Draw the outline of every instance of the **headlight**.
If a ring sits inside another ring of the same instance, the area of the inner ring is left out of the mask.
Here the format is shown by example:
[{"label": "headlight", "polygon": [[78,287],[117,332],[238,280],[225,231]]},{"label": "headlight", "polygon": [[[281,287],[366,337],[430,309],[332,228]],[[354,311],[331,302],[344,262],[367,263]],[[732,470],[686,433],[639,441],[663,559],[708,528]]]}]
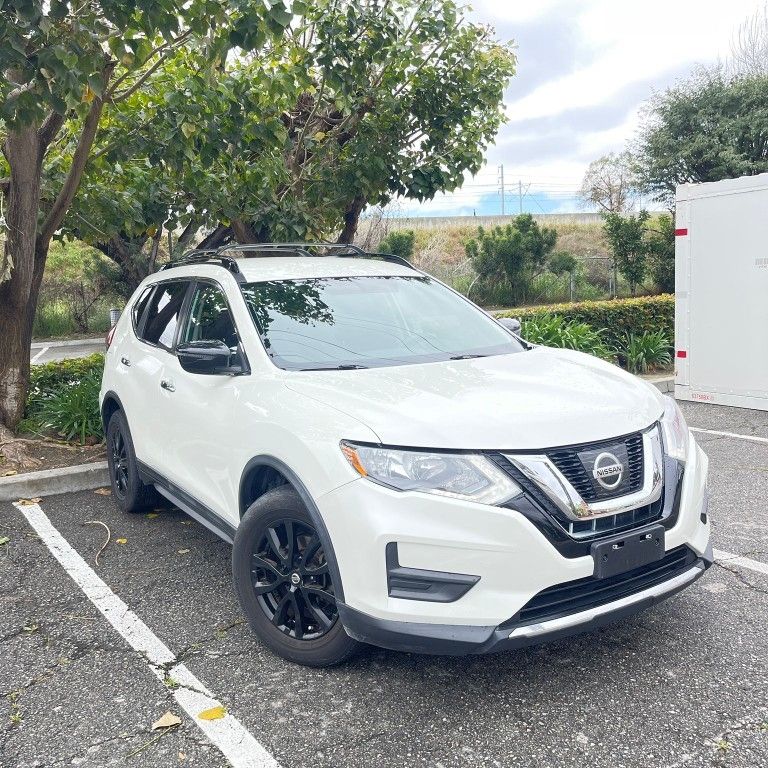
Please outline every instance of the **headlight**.
[{"label": "headlight", "polygon": [[399,490],[413,490],[494,505],[508,500],[523,493],[519,486],[485,457],[473,454],[434,453],[359,445],[342,441],[341,449],[350,464],[362,476]]},{"label": "headlight", "polygon": [[682,462],[686,462],[689,442],[689,430],[681,410],[673,398],[664,395],[665,407],[661,422],[663,434],[665,451],[667,455]]}]

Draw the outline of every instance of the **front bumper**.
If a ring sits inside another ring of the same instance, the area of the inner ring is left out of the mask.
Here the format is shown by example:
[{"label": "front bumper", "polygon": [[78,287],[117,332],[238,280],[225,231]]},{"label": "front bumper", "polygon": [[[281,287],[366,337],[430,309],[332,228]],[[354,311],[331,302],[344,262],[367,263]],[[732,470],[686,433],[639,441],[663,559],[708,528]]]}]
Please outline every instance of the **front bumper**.
[{"label": "front bumper", "polygon": [[[513,619],[532,598],[551,587],[593,577],[594,563],[591,555],[565,556],[527,517],[514,509],[468,503],[449,498],[409,492],[396,492],[362,479],[348,483],[316,500],[334,545],[346,601],[338,607],[341,620],[350,636],[381,646],[417,652],[449,654],[480,653],[513,648],[585,631],[641,610],[692,584],[712,562],[709,544],[709,518],[705,515],[707,458],[691,438],[689,457],[679,491],[680,500],[675,523],[665,531],[665,552],[685,547],[692,556],[685,573],[677,572],[669,579],[612,602],[540,621],[515,624]],[[402,569],[476,577],[471,586],[450,602],[400,598],[387,582],[386,546],[396,541],[399,563]]]},{"label": "front bumper", "polygon": [[664,582],[613,602],[538,623],[518,626],[492,627],[431,624],[376,619],[343,604],[338,605],[339,615],[347,633],[357,640],[381,647],[406,652],[445,655],[485,654],[520,648],[588,632],[640,612],[675,594],[695,582],[711,565],[713,560],[710,546],[704,556],[697,559],[686,571]]}]

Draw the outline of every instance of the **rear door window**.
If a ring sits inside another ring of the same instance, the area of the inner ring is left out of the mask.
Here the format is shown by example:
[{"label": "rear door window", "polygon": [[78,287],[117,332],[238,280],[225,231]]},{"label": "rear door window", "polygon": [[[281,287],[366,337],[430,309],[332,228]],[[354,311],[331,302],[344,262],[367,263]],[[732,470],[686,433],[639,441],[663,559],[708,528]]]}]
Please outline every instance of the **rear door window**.
[{"label": "rear door window", "polygon": [[179,281],[160,284],[152,295],[141,335],[142,340],[169,350],[173,347],[179,317],[190,281]]}]

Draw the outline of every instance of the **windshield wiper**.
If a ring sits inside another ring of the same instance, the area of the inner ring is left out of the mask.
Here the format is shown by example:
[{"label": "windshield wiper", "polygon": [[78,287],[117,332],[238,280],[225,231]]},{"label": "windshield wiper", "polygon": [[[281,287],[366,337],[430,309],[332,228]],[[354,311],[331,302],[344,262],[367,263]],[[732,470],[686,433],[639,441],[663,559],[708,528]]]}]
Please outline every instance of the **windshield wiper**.
[{"label": "windshield wiper", "polygon": [[345,370],[366,369],[369,367],[365,365],[355,364],[342,364],[335,366],[319,367],[315,367],[299,369],[301,371],[316,371],[339,370]]},{"label": "windshield wiper", "polygon": [[454,360],[461,360],[479,358],[486,357],[489,355],[483,354],[464,354],[462,355],[458,355],[450,357],[449,360],[453,361]]}]

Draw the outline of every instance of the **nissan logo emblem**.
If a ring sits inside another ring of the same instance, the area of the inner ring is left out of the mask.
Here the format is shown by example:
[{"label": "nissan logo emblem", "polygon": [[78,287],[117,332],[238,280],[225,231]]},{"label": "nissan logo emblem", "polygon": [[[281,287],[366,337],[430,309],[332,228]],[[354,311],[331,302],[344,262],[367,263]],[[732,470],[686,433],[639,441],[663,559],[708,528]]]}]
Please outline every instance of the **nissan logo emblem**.
[{"label": "nissan logo emblem", "polygon": [[615,490],[620,484],[623,476],[624,466],[614,454],[607,452],[602,452],[595,458],[593,466],[592,474],[594,478],[600,486],[607,490]]}]

